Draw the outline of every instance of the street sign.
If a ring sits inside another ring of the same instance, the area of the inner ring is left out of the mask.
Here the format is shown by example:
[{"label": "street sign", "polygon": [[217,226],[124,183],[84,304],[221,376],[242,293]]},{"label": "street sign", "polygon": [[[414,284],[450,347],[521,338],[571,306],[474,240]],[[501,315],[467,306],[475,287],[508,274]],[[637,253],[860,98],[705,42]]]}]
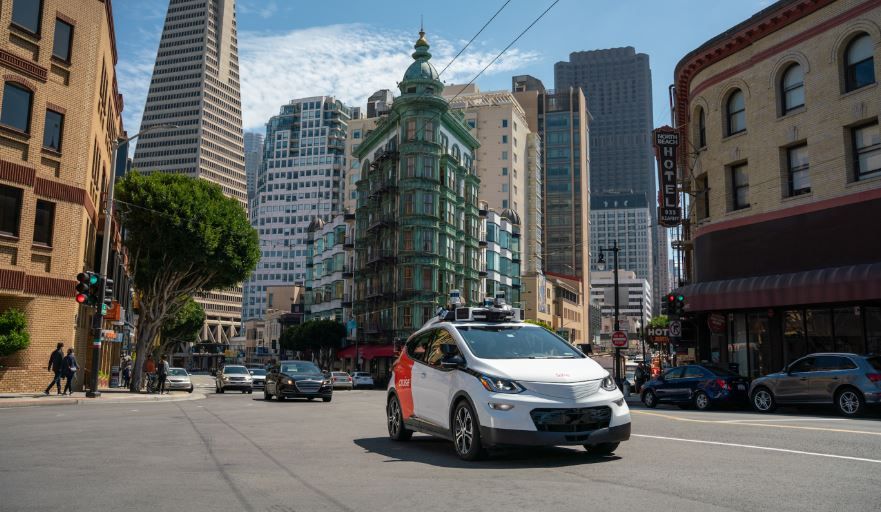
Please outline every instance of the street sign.
[{"label": "street sign", "polygon": [[682,332],[681,327],[681,322],[677,320],[669,321],[668,329],[669,327],[669,333],[670,337],[681,337]]},{"label": "street sign", "polygon": [[681,208],[679,204],[679,197],[677,187],[677,154],[680,141],[678,132],[667,125],[654,131],[654,145],[658,162],[659,181],[660,187],[659,196],[658,221],[661,226],[670,227],[678,226],[681,222]]},{"label": "street sign", "polygon": [[612,343],[613,346],[619,348],[628,346],[628,341],[627,334],[623,331],[614,331],[611,337]]}]

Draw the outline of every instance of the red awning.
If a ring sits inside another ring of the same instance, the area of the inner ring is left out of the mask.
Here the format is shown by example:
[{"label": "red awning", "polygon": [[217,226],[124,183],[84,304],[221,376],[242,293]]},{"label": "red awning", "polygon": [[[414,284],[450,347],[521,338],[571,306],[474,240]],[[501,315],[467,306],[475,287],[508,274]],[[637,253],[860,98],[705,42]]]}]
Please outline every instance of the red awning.
[{"label": "red awning", "polygon": [[[369,345],[359,344],[358,349],[360,358],[364,360],[371,360],[375,358],[380,358],[384,357],[391,358],[395,357],[393,345],[389,344],[385,345]],[[341,359],[355,358],[355,345],[350,345],[338,351],[337,357]]]},{"label": "red awning", "polygon": [[686,297],[686,312],[693,312],[789,306],[800,305],[881,300],[881,262],[875,263],[820,269],[801,272],[697,283],[676,290]]}]

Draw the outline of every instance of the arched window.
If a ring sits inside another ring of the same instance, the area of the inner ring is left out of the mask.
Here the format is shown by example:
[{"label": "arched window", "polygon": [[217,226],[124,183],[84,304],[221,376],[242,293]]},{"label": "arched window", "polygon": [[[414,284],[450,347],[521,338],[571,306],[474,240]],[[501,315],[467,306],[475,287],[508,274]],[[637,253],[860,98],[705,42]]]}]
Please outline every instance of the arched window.
[{"label": "arched window", "polygon": [[746,127],[745,99],[742,91],[738,89],[731,93],[727,101],[726,107],[727,131],[727,135],[733,135],[745,131]]},{"label": "arched window", "polygon": [[863,33],[852,40],[848,45],[845,52],[845,88],[846,92],[852,91],[871,84],[875,83],[873,53],[873,42],[868,34]]},{"label": "arched window", "polygon": [[704,109],[699,107],[697,115],[697,121],[696,144],[697,148],[702,148],[706,147],[706,121]]},{"label": "arched window", "polygon": [[799,64],[793,64],[787,68],[782,77],[781,86],[782,112],[784,115],[792,111],[803,107],[805,102],[804,85],[804,72],[803,67]]}]

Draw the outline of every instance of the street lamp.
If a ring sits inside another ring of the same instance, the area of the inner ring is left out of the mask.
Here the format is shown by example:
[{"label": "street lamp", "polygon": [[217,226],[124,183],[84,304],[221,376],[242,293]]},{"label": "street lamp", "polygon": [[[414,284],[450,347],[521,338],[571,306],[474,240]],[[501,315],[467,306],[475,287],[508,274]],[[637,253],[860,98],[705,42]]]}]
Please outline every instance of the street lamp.
[{"label": "street lamp", "polygon": [[[119,148],[147,133],[159,130],[178,129],[179,125],[169,124],[162,124],[149,127],[129,138],[118,138],[111,143],[111,172],[109,178],[105,210],[105,220],[100,267],[100,274],[102,278],[106,278],[109,257],[110,241],[110,234],[118,152]],[[98,387],[98,369],[100,365],[102,332],[104,312],[104,302],[106,298],[106,286],[100,286],[99,306],[93,321],[95,331],[92,354],[92,368],[90,390],[86,393],[87,397],[93,398],[101,396]]]},{"label": "street lamp", "polygon": [[[613,253],[613,275],[614,309],[614,331],[620,331],[619,312],[620,308],[619,299],[619,278],[618,273],[619,269],[618,256],[620,250],[616,239],[611,247],[603,248],[599,248],[600,253],[597,262],[597,267],[599,271],[604,271],[606,267],[604,252],[609,251]],[[620,351],[620,347],[615,347],[614,363],[613,368],[616,382],[620,385],[620,377],[621,373],[619,367]]]}]

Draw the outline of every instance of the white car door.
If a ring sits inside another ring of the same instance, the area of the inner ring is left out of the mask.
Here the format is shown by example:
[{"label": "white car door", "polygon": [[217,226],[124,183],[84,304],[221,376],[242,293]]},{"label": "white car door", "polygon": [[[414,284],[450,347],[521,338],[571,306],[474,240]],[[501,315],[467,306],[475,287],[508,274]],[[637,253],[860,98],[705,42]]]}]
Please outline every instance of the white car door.
[{"label": "white car door", "polygon": [[424,395],[426,403],[423,418],[444,429],[449,429],[450,398],[452,393],[452,383],[454,376],[455,369],[446,369],[441,366],[442,359],[447,356],[459,353],[454,337],[445,329],[441,328],[436,330],[436,334],[428,346],[425,358],[425,390]]},{"label": "white car door", "polygon": [[414,415],[420,419],[427,420],[430,415],[430,401],[429,368],[425,361],[430,344],[435,334],[436,330],[431,330],[421,334],[411,341],[413,344],[409,354],[414,361],[412,369],[410,386],[413,402],[413,407]]}]

